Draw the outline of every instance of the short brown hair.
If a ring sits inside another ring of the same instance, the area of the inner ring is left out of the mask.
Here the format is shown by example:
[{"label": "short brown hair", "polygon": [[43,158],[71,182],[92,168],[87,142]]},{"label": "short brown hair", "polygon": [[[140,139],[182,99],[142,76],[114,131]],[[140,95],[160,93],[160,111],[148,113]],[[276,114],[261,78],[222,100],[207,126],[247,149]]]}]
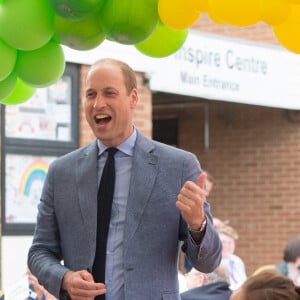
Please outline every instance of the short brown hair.
[{"label": "short brown hair", "polygon": [[235,240],[237,240],[239,237],[237,231],[231,226],[225,224],[223,225],[223,224],[221,225],[217,227],[216,226],[217,231],[221,234],[223,234],[230,237]]},{"label": "short brown hair", "polygon": [[296,287],[292,281],[287,277],[282,275],[275,271],[264,271],[249,277],[244,283],[241,288],[245,297],[245,300],[300,300],[300,287]]},{"label": "short brown hair", "polygon": [[126,63],[120,60],[115,59],[111,58],[104,58],[95,62],[91,67],[91,70],[95,65],[95,67],[102,64],[113,64],[119,66],[120,69],[122,73],[124,79],[124,83],[128,94],[128,96],[135,87],[136,90],[137,86],[137,82],[134,70]]}]

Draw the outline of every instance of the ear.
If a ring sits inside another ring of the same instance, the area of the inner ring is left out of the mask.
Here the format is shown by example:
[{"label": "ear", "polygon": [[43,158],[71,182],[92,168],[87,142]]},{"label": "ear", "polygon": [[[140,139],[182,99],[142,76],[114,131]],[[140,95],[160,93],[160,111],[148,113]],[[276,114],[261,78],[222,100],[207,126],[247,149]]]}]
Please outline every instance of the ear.
[{"label": "ear", "polygon": [[130,106],[133,110],[135,108],[137,104],[139,99],[137,89],[135,88],[133,89],[132,90],[130,94],[131,99],[130,102]]}]

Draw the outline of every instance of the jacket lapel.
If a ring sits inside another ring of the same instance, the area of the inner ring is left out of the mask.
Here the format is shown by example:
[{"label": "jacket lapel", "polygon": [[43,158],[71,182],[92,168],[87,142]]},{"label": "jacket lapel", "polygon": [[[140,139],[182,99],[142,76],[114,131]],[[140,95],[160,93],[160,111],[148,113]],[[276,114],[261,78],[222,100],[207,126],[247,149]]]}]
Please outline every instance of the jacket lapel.
[{"label": "jacket lapel", "polygon": [[98,186],[97,161],[98,148],[96,141],[86,148],[83,154],[78,161],[78,168],[76,168],[76,176],[78,187],[80,187],[78,190],[79,204],[86,229],[85,231],[87,235],[87,240],[92,241],[91,250],[94,251],[96,243],[97,214],[97,190]]},{"label": "jacket lapel", "polygon": [[156,179],[157,171],[157,157],[151,153],[153,151],[154,147],[152,142],[138,132],[136,143],[134,151],[134,156],[131,175],[129,194],[128,198],[124,234],[124,248],[125,254],[130,244],[130,241],[139,224],[145,208],[148,201]]}]

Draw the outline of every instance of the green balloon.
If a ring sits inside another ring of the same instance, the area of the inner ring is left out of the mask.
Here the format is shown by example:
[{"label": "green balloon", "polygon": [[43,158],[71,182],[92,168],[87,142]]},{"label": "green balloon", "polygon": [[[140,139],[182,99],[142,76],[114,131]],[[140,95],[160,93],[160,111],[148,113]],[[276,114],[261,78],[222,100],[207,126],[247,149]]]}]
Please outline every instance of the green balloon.
[{"label": "green balloon", "polygon": [[65,62],[63,50],[61,46],[57,43],[51,40],[48,44],[38,49],[31,51],[19,51],[16,68],[18,75],[25,83],[34,87],[46,87],[56,82],[62,75],[64,71],[65,67]]},{"label": "green balloon", "polygon": [[0,38],[0,58],[1,56],[0,63],[0,81],[5,79],[12,71],[14,68],[16,62],[17,54],[17,50],[13,48],[8,45],[3,41]]},{"label": "green balloon", "polygon": [[160,22],[154,32],[144,41],[135,45],[135,48],[145,55],[152,57],[159,58],[168,56],[176,52],[184,43],[188,35],[188,29],[180,30],[175,30],[170,28],[166,26]]},{"label": "green balloon", "polygon": [[146,39],[153,31],[157,25],[159,18],[158,19],[157,0],[110,0],[105,2],[100,12],[99,16],[105,32],[109,40],[115,41],[120,43],[129,45],[138,43]]},{"label": "green balloon", "polygon": [[9,76],[4,79],[5,80],[0,81],[0,100],[2,100],[8,97],[13,91],[16,85],[17,80],[17,76],[16,76],[15,72],[12,72]]},{"label": "green balloon", "polygon": [[49,2],[52,8],[56,13],[58,15],[67,20],[74,21],[80,21],[85,19],[89,17],[94,13],[97,11],[99,11],[103,4],[105,0],[49,0]]},{"label": "green balloon", "polygon": [[36,89],[33,87],[27,85],[18,78],[14,89],[12,93],[6,98],[0,101],[1,104],[9,105],[13,105],[22,103],[26,101],[30,98],[32,97],[35,92]]},{"label": "green balloon", "polygon": [[98,18],[94,15],[85,20],[76,22],[67,20],[57,15],[55,18],[55,29],[54,40],[73,49],[78,50],[89,50],[94,48],[98,46],[103,42],[105,38],[105,34],[102,27],[99,22]]},{"label": "green balloon", "polygon": [[0,8],[0,35],[4,41],[12,47],[20,50],[29,51],[39,48],[46,44],[52,37],[54,29],[54,13],[47,0],[7,0],[9,1],[4,1]]}]

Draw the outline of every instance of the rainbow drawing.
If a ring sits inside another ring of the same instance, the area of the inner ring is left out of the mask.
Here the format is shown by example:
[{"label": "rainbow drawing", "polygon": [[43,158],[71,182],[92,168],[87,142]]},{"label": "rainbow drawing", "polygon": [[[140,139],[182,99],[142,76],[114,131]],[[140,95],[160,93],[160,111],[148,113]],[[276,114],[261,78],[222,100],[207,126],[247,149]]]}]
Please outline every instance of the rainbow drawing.
[{"label": "rainbow drawing", "polygon": [[19,195],[29,196],[32,185],[34,181],[40,181],[44,182],[48,169],[48,163],[40,159],[34,161],[27,167],[22,175],[20,182],[19,191]]}]

